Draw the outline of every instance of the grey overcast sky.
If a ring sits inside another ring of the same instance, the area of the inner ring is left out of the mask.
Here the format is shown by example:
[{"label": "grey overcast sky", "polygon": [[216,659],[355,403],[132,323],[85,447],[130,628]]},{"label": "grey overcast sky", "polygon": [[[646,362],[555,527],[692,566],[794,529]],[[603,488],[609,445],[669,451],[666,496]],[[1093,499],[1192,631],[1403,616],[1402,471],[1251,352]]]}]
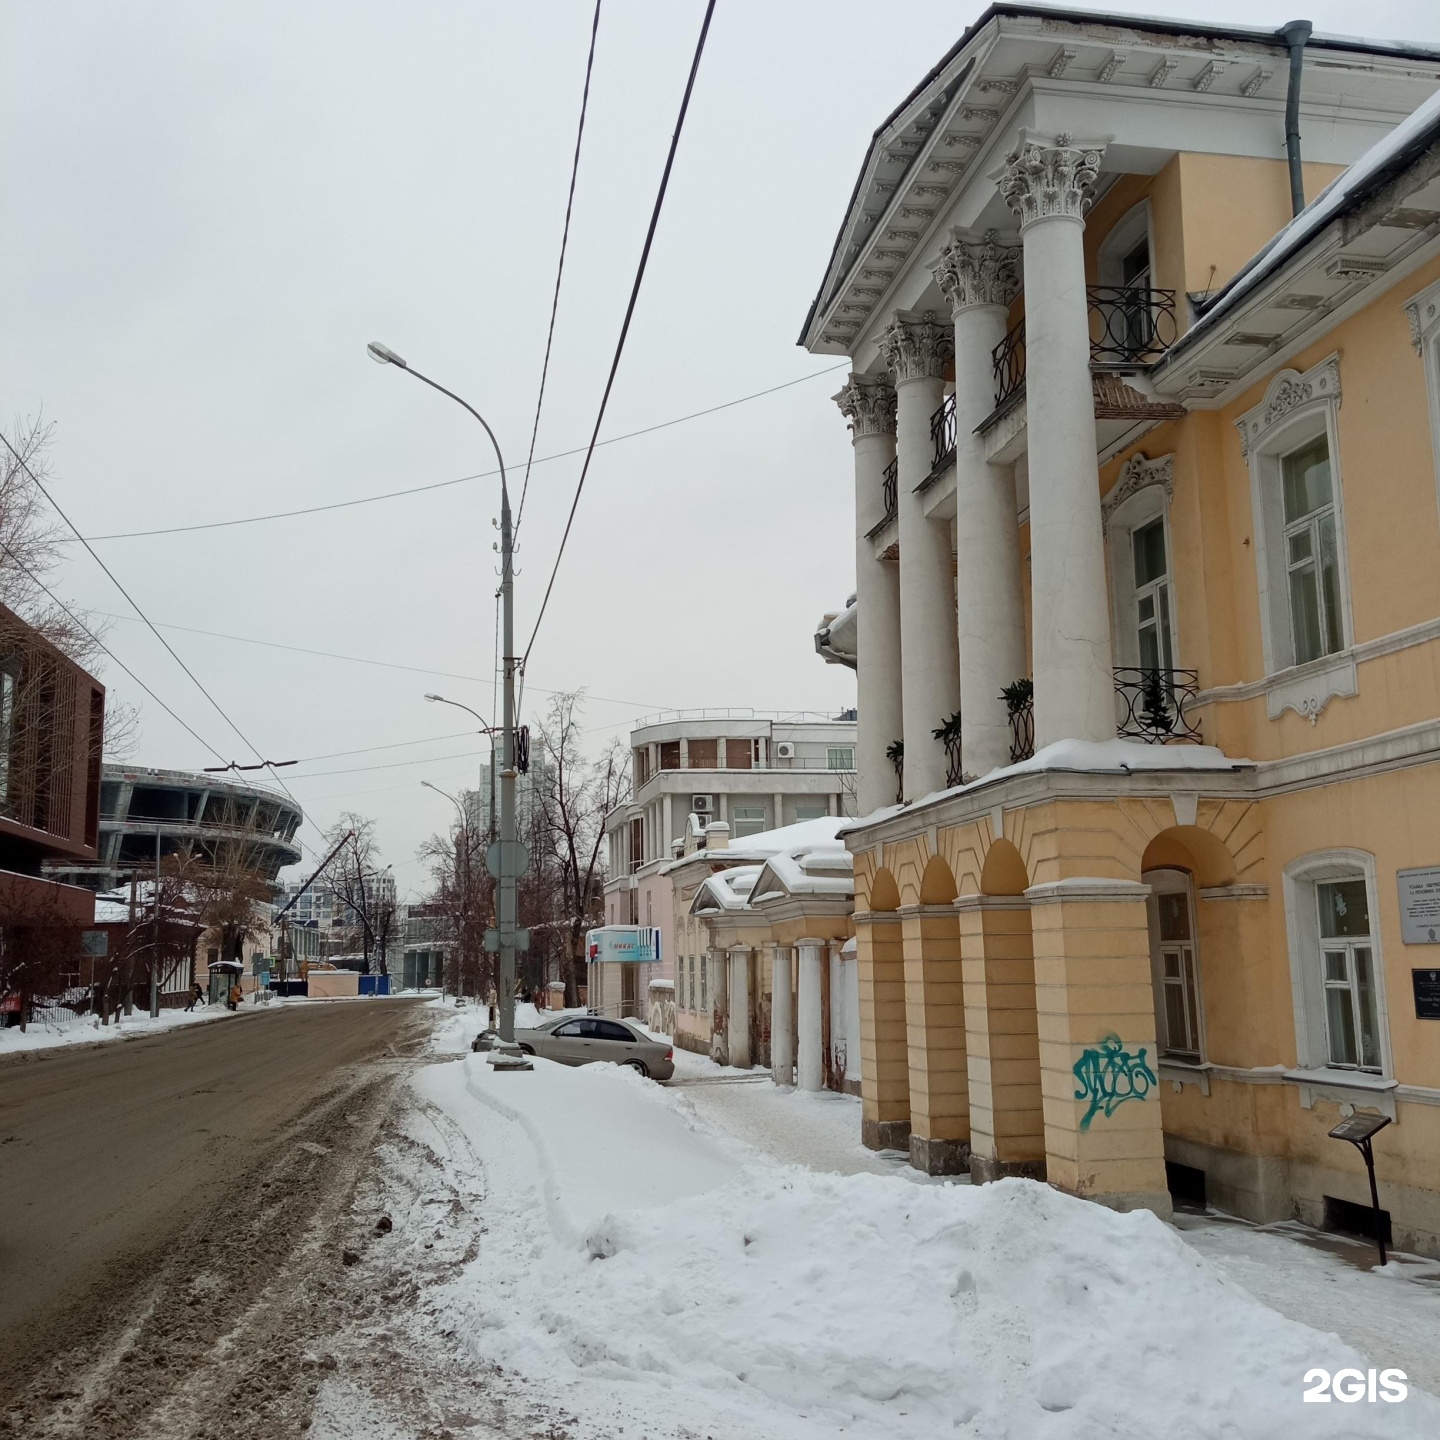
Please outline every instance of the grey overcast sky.
[{"label": "grey overcast sky", "polygon": [[[0,417],[53,420],[57,497],[88,536],[231,519],[467,476],[493,467],[482,432],[452,403],[364,355],[375,337],[480,407],[497,430],[518,485],[533,413],[591,16],[591,1],[404,0],[4,0],[0,58],[3,165]],[[604,433],[615,436],[807,376],[792,389],[598,451],[563,569],[531,662],[525,716],[533,722],[548,690],[584,688],[595,747],[639,715],[697,705],[833,711],[854,701],[853,677],[813,655],[813,623],[853,588],[850,459],[829,368],[794,345],[871,132],[983,8],[934,0],[720,0],[660,229]],[[98,543],[97,550],[158,624],[193,669],[268,758],[306,760],[285,774],[318,827],[348,808],[374,815],[404,892],[424,885],[414,849],[452,813],[420,780],[453,789],[472,783],[482,750],[461,713],[422,701],[435,688],[488,713],[493,692],[496,481],[486,478],[404,499],[268,523]],[[606,0],[539,456],[571,449],[589,436],[703,10],[702,0]],[[1440,43],[1440,7],[1428,0],[1352,4],[1214,0],[1171,12],[1270,27],[1302,13],[1322,30]],[[518,624],[528,634],[579,469],[573,457],[536,466],[519,554]],[[253,758],[164,650],[134,620],[116,619],[108,643],[225,758]],[[104,680],[142,710],[137,763],[187,768],[214,761],[112,664]],[[127,605],[77,546],[60,591],[94,610],[124,616]],[[318,658],[195,631],[326,651],[474,679]]]}]

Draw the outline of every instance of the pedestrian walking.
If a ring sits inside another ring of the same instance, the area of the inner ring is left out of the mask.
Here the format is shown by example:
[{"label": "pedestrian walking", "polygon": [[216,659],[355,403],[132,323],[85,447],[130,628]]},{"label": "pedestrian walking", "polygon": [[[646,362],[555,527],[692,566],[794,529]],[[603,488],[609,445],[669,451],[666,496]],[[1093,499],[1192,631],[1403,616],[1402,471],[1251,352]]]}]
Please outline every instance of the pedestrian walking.
[{"label": "pedestrian walking", "polygon": [[198,982],[192,982],[189,1004],[185,1007],[187,1011],[193,1011],[197,1003],[201,1001],[203,994],[202,988]]},{"label": "pedestrian walking", "polygon": [[237,983],[230,988],[227,1001],[229,1010],[236,1011],[242,998],[241,986]]}]

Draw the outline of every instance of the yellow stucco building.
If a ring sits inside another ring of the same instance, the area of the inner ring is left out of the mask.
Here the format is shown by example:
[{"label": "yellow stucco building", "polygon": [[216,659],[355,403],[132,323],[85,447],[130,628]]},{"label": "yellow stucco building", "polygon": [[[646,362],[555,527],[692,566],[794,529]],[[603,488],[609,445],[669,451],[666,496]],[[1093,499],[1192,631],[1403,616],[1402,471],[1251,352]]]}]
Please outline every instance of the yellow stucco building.
[{"label": "yellow stucco building", "polygon": [[1357,1152],[1328,1132],[1355,1111],[1389,1118],[1374,1144],[1382,1205],[1399,1246],[1440,1255],[1440,102],[1440,54],[1412,47],[992,6],[876,133],[801,342],[817,353],[849,355],[854,372],[837,399],[853,430],[856,480],[860,818],[845,836],[854,854],[866,1144],[903,1147],[932,1173],[1027,1174],[1099,1202],[1169,1213],[1172,1191],[1253,1218],[1353,1227],[1370,1194]]}]

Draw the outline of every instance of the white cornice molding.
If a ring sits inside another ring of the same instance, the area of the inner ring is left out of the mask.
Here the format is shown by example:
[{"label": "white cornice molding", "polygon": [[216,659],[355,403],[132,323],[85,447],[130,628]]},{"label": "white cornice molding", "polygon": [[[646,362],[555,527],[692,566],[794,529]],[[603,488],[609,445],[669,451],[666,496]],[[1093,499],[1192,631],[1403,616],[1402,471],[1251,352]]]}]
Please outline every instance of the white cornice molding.
[{"label": "white cornice molding", "polygon": [[1402,303],[1410,326],[1412,344],[1418,354],[1423,354],[1426,342],[1440,330],[1440,281],[1435,281]]},{"label": "white cornice molding", "polygon": [[1167,505],[1173,497],[1175,454],[1173,452],[1148,460],[1142,453],[1134,455],[1122,466],[1115,484],[1101,501],[1102,529],[1107,533],[1113,513],[1132,496],[1147,488],[1158,486],[1163,487]]},{"label": "white cornice molding", "polygon": [[1252,450],[1262,445],[1276,427],[1296,412],[1316,404],[1327,403],[1338,408],[1341,398],[1338,351],[1303,373],[1290,369],[1281,370],[1271,378],[1261,403],[1238,418],[1235,425],[1239,433],[1242,452],[1247,458]]}]

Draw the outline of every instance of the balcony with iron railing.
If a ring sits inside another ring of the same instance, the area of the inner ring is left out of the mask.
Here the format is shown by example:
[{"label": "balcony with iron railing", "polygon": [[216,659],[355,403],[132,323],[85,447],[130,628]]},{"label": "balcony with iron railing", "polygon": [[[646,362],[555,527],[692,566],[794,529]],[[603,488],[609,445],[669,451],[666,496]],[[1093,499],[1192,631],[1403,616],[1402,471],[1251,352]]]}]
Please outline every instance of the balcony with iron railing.
[{"label": "balcony with iron railing", "polygon": [[946,397],[931,417],[930,426],[932,445],[932,463],[931,480],[939,475],[954,458],[957,442],[956,396],[952,393]]},{"label": "balcony with iron railing", "polygon": [[[1113,672],[1117,709],[1117,737],[1152,744],[1187,743],[1204,744],[1199,724],[1193,712],[1199,693],[1198,672],[1192,669],[1161,669],[1145,667],[1116,667]],[[1035,751],[1033,688],[1027,679],[1008,687],[1005,694],[1012,735],[1010,757],[1013,764],[1033,757]]]},{"label": "balcony with iron railing", "polygon": [[[1146,366],[1157,360],[1177,340],[1176,292],[1143,287],[1087,286],[1087,304],[1090,322],[1090,363],[1096,369],[1125,370]],[[1025,320],[1023,316],[991,353],[997,410],[1024,389],[1026,370]]]},{"label": "balcony with iron railing", "polygon": [[891,460],[882,472],[881,481],[883,512],[881,519],[869,530],[868,537],[873,538],[896,518],[898,510],[898,457]]}]

